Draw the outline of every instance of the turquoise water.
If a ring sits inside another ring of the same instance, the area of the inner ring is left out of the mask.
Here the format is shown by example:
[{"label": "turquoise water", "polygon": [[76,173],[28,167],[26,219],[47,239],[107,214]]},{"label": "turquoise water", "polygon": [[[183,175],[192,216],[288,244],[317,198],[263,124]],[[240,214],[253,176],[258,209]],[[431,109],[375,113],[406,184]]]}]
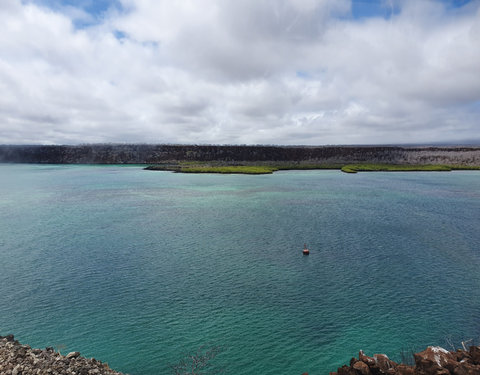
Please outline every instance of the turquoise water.
[{"label": "turquoise water", "polygon": [[[65,352],[76,350],[107,362],[115,369],[132,374],[169,374],[169,364],[178,362],[184,353],[194,351],[204,345],[220,345],[225,349],[214,361],[232,374],[326,374],[345,363],[361,349],[370,354],[381,351],[398,360],[400,352],[434,344],[446,347],[463,339],[480,339],[480,172],[425,173],[365,173],[350,175],[335,171],[290,171],[261,176],[229,175],[192,175],[145,171],[138,167],[104,166],[0,165],[0,334],[14,333],[19,340],[34,347],[54,346]],[[307,258],[301,254],[303,243],[307,242],[312,252]]]}]

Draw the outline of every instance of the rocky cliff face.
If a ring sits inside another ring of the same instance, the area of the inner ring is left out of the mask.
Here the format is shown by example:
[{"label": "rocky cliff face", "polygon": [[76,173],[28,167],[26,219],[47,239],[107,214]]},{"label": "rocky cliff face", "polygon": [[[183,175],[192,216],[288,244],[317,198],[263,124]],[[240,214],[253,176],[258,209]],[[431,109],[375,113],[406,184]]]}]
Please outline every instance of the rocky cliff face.
[{"label": "rocky cliff face", "polygon": [[121,373],[111,370],[108,365],[93,359],[82,358],[78,352],[73,352],[64,356],[57,352],[52,348],[40,349],[33,349],[26,345],[22,345],[14,339],[13,334],[5,337],[0,336],[0,374],[5,375],[75,375],[122,375]]},{"label": "rocky cliff face", "polygon": [[334,146],[314,147],[274,146],[231,146],[199,145],[91,145],[69,146],[24,146],[0,145],[0,162],[34,163],[77,164],[152,164],[170,161],[220,161],[228,163],[237,162],[307,162],[327,164],[373,163],[402,164],[442,164],[476,166],[480,166],[480,147],[397,147],[375,146],[362,147]]},{"label": "rocky cliff face", "polygon": [[480,375],[480,346],[471,346],[468,351],[462,350],[451,352],[439,347],[429,347],[424,351],[414,354],[415,365],[411,366],[403,364],[398,364],[391,360],[386,356],[382,354],[376,354],[372,357],[366,356],[361,350],[358,358],[352,358],[349,366],[345,365],[340,368],[335,372],[330,373],[330,375],[378,375],[382,374],[393,375]]}]

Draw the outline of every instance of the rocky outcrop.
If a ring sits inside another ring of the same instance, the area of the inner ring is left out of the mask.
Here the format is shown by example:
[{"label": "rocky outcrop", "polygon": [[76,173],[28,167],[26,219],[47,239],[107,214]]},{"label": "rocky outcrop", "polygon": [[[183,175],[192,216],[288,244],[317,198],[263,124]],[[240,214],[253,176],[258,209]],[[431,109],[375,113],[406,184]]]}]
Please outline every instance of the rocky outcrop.
[{"label": "rocky outcrop", "polygon": [[111,369],[108,365],[94,359],[88,359],[80,356],[80,352],[72,352],[64,356],[57,352],[53,348],[39,349],[33,349],[27,345],[22,345],[14,339],[14,335],[9,335],[4,337],[0,336],[0,374],[5,375],[88,375],[120,375],[122,374]]},{"label": "rocky outcrop", "polygon": [[[369,356],[360,351],[358,358],[352,358],[349,365],[342,366],[335,372],[331,372],[330,375],[472,375],[480,375],[480,346],[472,346],[467,350],[459,350],[451,352],[439,347],[429,347],[424,351],[414,354],[415,365],[399,364],[391,360],[385,354],[376,354]],[[63,355],[57,352],[53,348],[39,349],[33,349],[27,345],[23,345],[14,339],[14,335],[0,336],[0,375],[7,375],[123,375],[113,370],[106,364],[92,358],[88,359],[81,356],[79,352],[73,352]]]},{"label": "rocky outcrop", "polygon": [[466,147],[461,146],[451,147],[405,147],[383,146],[253,146],[189,145],[116,144],[74,145],[0,145],[0,162],[68,164],[148,164],[163,163],[171,161],[216,161],[226,163],[262,162],[291,163],[301,162],[327,164],[342,164],[363,163],[433,165],[446,164],[451,165],[480,166],[480,147]]},{"label": "rocky outcrop", "polygon": [[390,375],[480,375],[480,346],[471,346],[468,351],[464,350],[459,350],[450,352],[440,347],[429,347],[424,351],[414,354],[415,365],[411,366],[404,364],[399,364],[389,359],[386,355],[380,354],[375,354],[371,357],[366,355],[361,350],[358,359],[352,358],[349,366],[345,365],[340,368],[335,372],[330,373],[330,375],[379,375],[383,374]]}]

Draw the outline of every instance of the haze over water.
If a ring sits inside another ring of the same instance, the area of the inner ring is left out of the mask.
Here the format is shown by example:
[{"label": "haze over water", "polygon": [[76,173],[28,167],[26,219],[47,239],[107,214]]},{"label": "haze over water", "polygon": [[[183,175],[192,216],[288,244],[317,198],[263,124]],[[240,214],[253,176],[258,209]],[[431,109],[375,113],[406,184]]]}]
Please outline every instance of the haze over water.
[{"label": "haze over water", "polygon": [[[138,375],[169,374],[168,365],[179,361],[185,352],[194,351],[203,345],[221,345],[225,350],[215,359],[233,374],[325,374],[346,363],[362,348],[367,354],[382,352],[399,361],[401,350],[422,349],[427,345],[445,346],[471,338],[480,341],[480,172],[422,173],[364,173],[349,175],[336,171],[292,171],[260,176],[232,175],[194,175],[144,171],[141,167],[99,166],[0,165],[0,336],[13,332],[18,340],[33,347],[57,346],[63,354],[75,350],[109,363],[115,370]],[[310,257],[301,255],[304,241],[310,246]]]}]

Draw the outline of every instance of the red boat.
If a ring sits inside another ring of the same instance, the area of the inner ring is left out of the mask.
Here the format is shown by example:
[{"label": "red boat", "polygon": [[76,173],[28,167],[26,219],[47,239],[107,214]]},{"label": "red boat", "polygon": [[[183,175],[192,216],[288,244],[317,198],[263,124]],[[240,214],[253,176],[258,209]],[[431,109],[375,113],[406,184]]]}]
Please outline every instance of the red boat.
[{"label": "red boat", "polygon": [[304,244],[304,248],[302,252],[303,252],[303,255],[309,255],[309,249],[308,249],[306,244]]}]

